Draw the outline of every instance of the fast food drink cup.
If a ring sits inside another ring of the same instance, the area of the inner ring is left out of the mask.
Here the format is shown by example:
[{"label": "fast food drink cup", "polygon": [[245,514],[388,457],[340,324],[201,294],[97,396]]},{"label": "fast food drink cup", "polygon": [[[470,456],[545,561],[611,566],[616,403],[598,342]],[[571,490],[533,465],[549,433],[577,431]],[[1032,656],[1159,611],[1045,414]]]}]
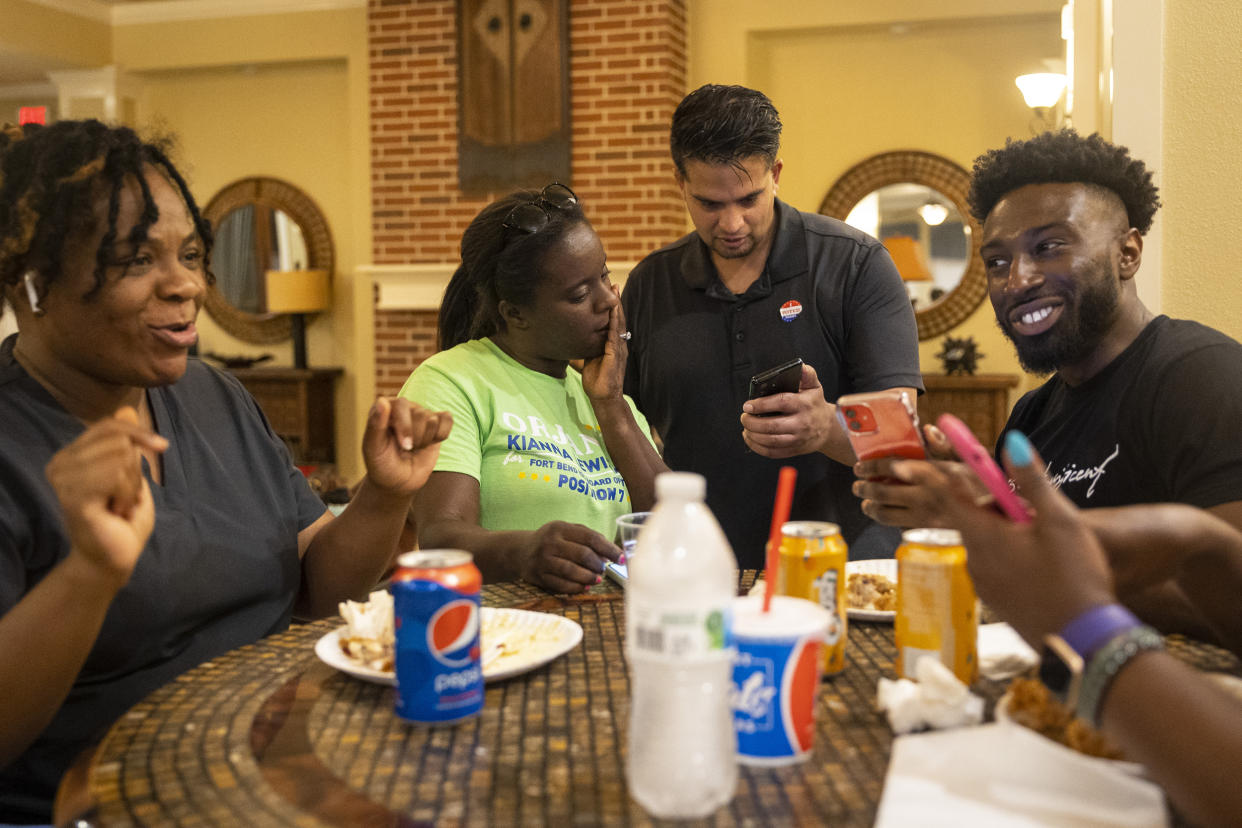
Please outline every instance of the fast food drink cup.
[{"label": "fast food drink cup", "polygon": [[773,596],[769,612],[763,612],[763,596],[746,596],[734,600],[731,638],[735,651],[733,672],[732,701],[739,762],[746,765],[775,766],[791,764],[806,759],[813,745],[815,700],[819,686],[821,667],[820,653],[830,622],[830,612],[812,601],[786,596]]},{"label": "fast food drink cup", "polygon": [[622,515],[616,519],[617,529],[617,542],[621,547],[626,557],[627,564],[636,544],[639,533],[646,519],[650,516],[652,512],[636,512]]}]

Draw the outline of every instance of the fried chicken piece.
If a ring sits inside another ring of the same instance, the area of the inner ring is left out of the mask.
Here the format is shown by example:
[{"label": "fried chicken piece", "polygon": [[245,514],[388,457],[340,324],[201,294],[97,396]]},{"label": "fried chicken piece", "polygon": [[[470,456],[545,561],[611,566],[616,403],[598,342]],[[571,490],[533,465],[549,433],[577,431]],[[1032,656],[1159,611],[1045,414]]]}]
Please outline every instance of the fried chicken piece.
[{"label": "fried chicken piece", "polygon": [[891,612],[896,610],[896,584],[884,575],[873,573],[850,573],[847,578],[847,599],[849,607],[856,609]]},{"label": "fried chicken piece", "polygon": [[1046,737],[1086,755],[1109,759],[1123,759],[1122,753],[1104,735],[1077,717],[1055,698],[1041,682],[1032,678],[1016,678],[1010,686],[1007,713],[1012,720],[1033,730]]}]

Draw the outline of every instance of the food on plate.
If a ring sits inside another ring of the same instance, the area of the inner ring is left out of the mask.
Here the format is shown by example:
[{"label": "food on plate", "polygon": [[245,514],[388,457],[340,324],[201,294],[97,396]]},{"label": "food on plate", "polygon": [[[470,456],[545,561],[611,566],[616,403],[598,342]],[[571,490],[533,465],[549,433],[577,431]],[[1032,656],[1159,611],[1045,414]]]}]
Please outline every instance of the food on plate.
[{"label": "food on plate", "polygon": [[[546,614],[511,611],[496,611],[484,609],[481,615],[482,668],[486,673],[505,668],[519,656],[526,658],[537,657],[542,651],[556,648],[563,637],[560,617]],[[347,601],[339,603],[339,612],[347,627],[339,635],[340,648],[349,659],[356,663],[381,672],[393,672],[395,663],[395,641],[393,599],[388,591],[374,591],[366,603]]]},{"label": "food on plate", "polygon": [[[896,608],[896,584],[892,579],[884,575],[875,573],[849,573],[847,577],[847,603],[849,609],[885,612],[894,612]],[[766,582],[761,578],[756,580],[747,594],[751,595],[763,595]]]},{"label": "food on plate", "polygon": [[556,649],[561,636],[561,619],[554,615],[527,613],[483,612],[481,629],[482,667],[485,673],[500,669],[517,657],[534,658],[543,651]]},{"label": "food on plate", "polygon": [[852,609],[891,612],[896,610],[896,585],[893,580],[883,574],[862,572],[864,573],[850,573],[847,577],[847,596],[848,606]]},{"label": "food on plate", "polygon": [[1007,694],[1006,713],[1010,719],[1079,752],[1090,756],[1111,759],[1123,759],[1122,753],[1104,735],[1076,716],[1050,694],[1042,682],[1032,678],[1018,678],[1013,681]]},{"label": "food on plate", "polygon": [[367,602],[344,601],[339,604],[339,613],[347,625],[339,638],[341,649],[350,659],[371,669],[386,672],[394,671],[394,656],[395,640],[393,602],[391,594],[383,590],[378,590],[371,593]]}]

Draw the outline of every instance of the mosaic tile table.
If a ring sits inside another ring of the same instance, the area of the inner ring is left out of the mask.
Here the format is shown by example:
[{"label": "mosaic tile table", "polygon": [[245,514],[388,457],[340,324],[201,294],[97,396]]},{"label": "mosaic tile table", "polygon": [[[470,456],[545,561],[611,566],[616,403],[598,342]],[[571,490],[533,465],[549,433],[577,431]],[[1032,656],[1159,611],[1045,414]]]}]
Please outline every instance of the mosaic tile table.
[{"label": "mosaic tile table", "polygon": [[[114,725],[90,765],[89,789],[98,806],[92,820],[100,825],[395,826],[434,825],[647,825],[653,822],[628,795],[623,770],[630,687],[623,653],[624,605],[620,590],[607,581],[578,599],[554,597],[522,584],[488,585],[483,604],[554,612],[577,621],[584,629],[582,645],[542,668],[487,687],[483,715],[459,725],[432,729],[409,726],[393,714],[393,689],[359,681],[320,662],[312,652],[315,641],[338,624],[332,619],[298,627],[205,664],[149,696]],[[742,768],[735,799],[705,823],[716,825],[871,825],[880,796],[893,735],[873,706],[877,679],[893,673],[892,625],[851,623],[846,670],[821,684],[814,755],[804,764],[775,770]],[[1201,668],[1238,672],[1238,661],[1225,652],[1172,639],[1173,650]],[[985,681],[978,687],[992,703],[1004,688]],[[743,573],[741,588],[749,587],[755,574]]]}]

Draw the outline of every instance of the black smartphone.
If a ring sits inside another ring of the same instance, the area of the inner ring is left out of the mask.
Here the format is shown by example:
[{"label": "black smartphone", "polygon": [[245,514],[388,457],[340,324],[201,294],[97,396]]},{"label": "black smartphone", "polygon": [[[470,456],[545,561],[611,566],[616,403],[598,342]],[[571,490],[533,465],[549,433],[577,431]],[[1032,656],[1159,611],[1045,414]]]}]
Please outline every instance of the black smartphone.
[{"label": "black smartphone", "polygon": [[750,380],[748,398],[753,399],[783,392],[795,393],[799,390],[803,361],[800,357],[753,375]]}]

